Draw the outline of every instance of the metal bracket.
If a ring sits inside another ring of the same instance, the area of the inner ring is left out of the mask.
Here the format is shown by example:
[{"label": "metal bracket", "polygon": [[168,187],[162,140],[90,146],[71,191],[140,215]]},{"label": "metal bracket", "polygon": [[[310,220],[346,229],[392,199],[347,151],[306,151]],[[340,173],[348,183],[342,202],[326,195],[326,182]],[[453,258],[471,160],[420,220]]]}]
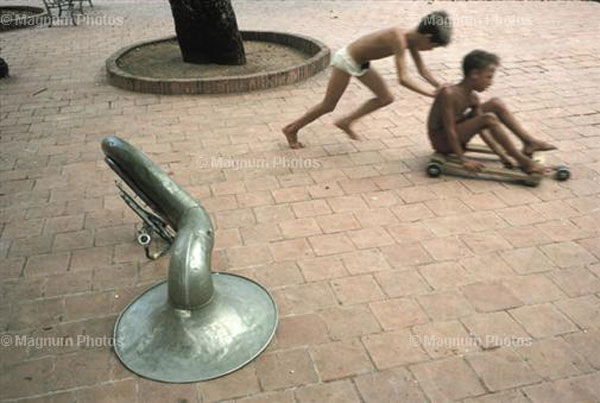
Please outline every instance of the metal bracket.
[{"label": "metal bracket", "polygon": [[[167,253],[174,240],[175,232],[161,217],[153,212],[146,209],[136,200],[137,196],[131,196],[119,181],[114,182],[119,191],[120,196],[129,207],[141,218],[143,225],[137,234],[137,241],[145,250],[146,257],[151,260],[155,260]],[[152,243],[154,234],[157,234],[167,245],[155,252],[150,252],[150,246]]]}]

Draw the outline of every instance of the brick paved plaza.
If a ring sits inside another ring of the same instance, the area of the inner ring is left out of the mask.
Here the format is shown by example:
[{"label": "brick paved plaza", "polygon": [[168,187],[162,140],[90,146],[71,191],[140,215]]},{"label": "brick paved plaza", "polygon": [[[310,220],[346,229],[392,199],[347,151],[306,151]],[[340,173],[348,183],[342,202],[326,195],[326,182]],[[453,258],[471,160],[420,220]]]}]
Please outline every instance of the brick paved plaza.
[{"label": "brick paved plaza", "polygon": [[[500,96],[534,134],[559,146],[559,151],[548,153],[547,161],[570,164],[573,177],[565,183],[546,179],[537,189],[501,182],[452,177],[428,178],[424,171],[430,151],[424,124],[430,101],[397,85],[391,59],[373,63],[390,85],[397,102],[355,125],[366,141],[352,142],[330,123],[369,97],[369,93],[354,80],[336,112],[315,122],[299,134],[307,149],[289,150],[279,129],[322,98],[329,70],[299,84],[256,93],[221,96],[160,96],[127,92],[107,85],[103,62],[118,49],[136,42],[174,34],[168,1],[123,2],[95,0],[87,24],[0,32],[1,55],[10,64],[11,78],[0,81],[0,334],[0,400],[26,402],[423,402],[600,402],[600,46],[598,42],[600,3],[590,2],[502,2],[290,1],[247,0],[234,2],[240,28],[301,33],[321,40],[334,51],[361,34],[397,23],[412,28],[426,12],[445,8],[456,22],[452,45],[423,55],[433,74],[445,81],[458,80],[461,57],[475,47],[498,53],[504,61],[493,86],[482,98]],[[210,213],[217,233],[212,268],[255,278],[276,297],[281,319],[275,339],[261,356],[238,372],[206,383],[172,385],[145,380],[124,369],[108,342],[118,313],[147,287],[166,278],[168,257],[150,263],[134,240],[138,220],[119,198],[113,183],[115,176],[103,162],[100,141],[108,135],[118,135],[145,152],[200,201]],[[75,345],[35,345],[34,341],[75,339]],[[28,0],[2,3],[39,4]]]}]

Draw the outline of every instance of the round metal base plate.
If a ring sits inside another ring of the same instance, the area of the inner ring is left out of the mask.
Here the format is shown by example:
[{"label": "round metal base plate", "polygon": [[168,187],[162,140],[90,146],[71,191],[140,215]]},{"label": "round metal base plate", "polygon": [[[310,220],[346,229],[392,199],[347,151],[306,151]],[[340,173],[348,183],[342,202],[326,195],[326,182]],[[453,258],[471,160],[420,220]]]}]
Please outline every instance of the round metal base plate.
[{"label": "round metal base plate", "polygon": [[259,355],[268,345],[274,335],[278,321],[277,307],[268,291],[254,281],[237,275],[222,273],[212,273],[214,293],[209,303],[192,311],[174,309],[168,302],[166,281],[151,287],[130,304],[120,315],[115,326],[115,350],[122,363],[129,369],[140,376],[154,380],[173,383],[184,383],[202,381],[222,376],[239,369]]}]

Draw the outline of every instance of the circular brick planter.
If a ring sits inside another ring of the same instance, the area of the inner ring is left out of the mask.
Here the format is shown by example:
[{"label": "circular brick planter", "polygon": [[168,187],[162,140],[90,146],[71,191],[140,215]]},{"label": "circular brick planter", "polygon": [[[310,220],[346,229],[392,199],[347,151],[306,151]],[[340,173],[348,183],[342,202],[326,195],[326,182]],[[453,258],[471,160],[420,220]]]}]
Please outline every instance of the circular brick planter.
[{"label": "circular brick planter", "polygon": [[[38,7],[24,6],[0,6],[0,32],[13,30],[21,28],[32,27],[44,22],[47,15],[46,11],[43,9]],[[10,18],[10,16],[16,14],[25,14],[25,17]]]},{"label": "circular brick planter", "polygon": [[301,63],[282,69],[251,74],[234,76],[224,76],[205,78],[178,78],[170,79],[145,77],[132,74],[120,68],[118,62],[120,58],[129,52],[141,47],[165,41],[172,41],[177,38],[172,37],[146,42],[138,43],[120,50],[106,61],[106,67],[110,84],[123,89],[138,92],[164,94],[205,94],[245,92],[271,88],[294,83],[306,79],[323,70],[328,66],[330,58],[330,49],[319,41],[305,36],[276,32],[250,31],[241,32],[244,41],[255,41],[270,42],[286,46],[300,51],[306,54],[306,59]]}]

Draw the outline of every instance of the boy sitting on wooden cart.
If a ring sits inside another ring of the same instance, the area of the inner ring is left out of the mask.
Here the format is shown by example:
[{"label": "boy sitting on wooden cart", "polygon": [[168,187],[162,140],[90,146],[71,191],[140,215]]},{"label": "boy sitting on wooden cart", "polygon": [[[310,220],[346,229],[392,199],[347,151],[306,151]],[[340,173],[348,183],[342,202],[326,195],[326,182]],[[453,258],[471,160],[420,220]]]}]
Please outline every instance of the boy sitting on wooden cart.
[{"label": "boy sitting on wooden cart", "polygon": [[[437,93],[428,118],[428,133],[432,146],[436,152],[443,154],[455,154],[464,169],[478,173],[485,167],[480,161],[464,158],[467,143],[478,133],[483,140],[508,168],[514,165],[509,157],[513,158],[520,169],[529,174],[545,174],[548,168],[530,158],[534,152],[554,150],[555,146],[535,138],[524,129],[500,99],[494,98],[484,103],[479,102],[477,92],[483,92],[491,85],[496,69],[499,65],[499,59],[497,55],[480,50],[474,50],[463,58],[463,80],[457,84],[445,86]],[[520,151],[512,142],[503,124],[523,142],[523,147]]]}]

